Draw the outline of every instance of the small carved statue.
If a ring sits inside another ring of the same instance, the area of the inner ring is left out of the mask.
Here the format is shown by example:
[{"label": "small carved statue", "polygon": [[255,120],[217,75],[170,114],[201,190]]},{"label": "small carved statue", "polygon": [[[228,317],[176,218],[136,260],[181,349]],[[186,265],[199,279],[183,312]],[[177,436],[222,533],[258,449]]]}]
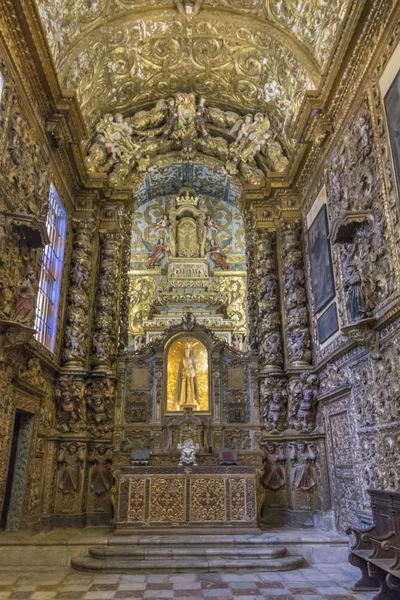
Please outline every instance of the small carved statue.
[{"label": "small carved statue", "polygon": [[57,458],[57,462],[62,469],[60,475],[58,487],[63,494],[74,494],[79,491],[81,484],[81,472],[82,466],[85,460],[85,452],[83,446],[81,446],[76,442],[70,442],[72,443],[62,445]]},{"label": "small carved statue", "polygon": [[19,291],[14,307],[11,320],[24,324],[32,324],[35,312],[35,307],[36,291],[34,286],[36,279],[36,275],[34,271],[29,271],[26,278],[21,285]]},{"label": "small carved statue", "polygon": [[315,487],[316,483],[314,475],[314,465],[316,458],[316,454],[312,443],[307,443],[302,440],[298,440],[294,445],[291,445],[290,458],[292,466],[291,481],[293,491],[294,490],[308,491]]},{"label": "small carved statue", "polygon": [[279,431],[284,429],[285,425],[286,409],[284,396],[281,390],[277,389],[272,391],[272,395],[271,399],[266,407],[264,418],[266,422],[266,428],[275,431]]},{"label": "small carved statue", "polygon": [[266,444],[263,459],[263,472],[261,478],[261,485],[265,488],[275,491],[281,488],[285,485],[285,473],[284,464],[286,460],[283,446],[269,442]]},{"label": "small carved statue", "polygon": [[179,466],[188,465],[197,466],[196,453],[199,452],[200,448],[199,444],[194,444],[192,439],[188,439],[183,442],[178,444],[177,448],[180,453]]},{"label": "small carved statue", "polygon": [[350,322],[356,322],[367,317],[366,301],[362,285],[361,277],[353,260],[356,247],[351,248],[347,244],[348,248],[341,251],[344,283],[344,287],[346,298],[346,306]]},{"label": "small carved statue", "polygon": [[72,376],[64,376],[59,380],[59,385],[56,389],[55,396],[57,407],[57,426],[62,432],[77,431],[81,428],[82,416],[80,405],[82,397],[82,383],[75,381]]}]

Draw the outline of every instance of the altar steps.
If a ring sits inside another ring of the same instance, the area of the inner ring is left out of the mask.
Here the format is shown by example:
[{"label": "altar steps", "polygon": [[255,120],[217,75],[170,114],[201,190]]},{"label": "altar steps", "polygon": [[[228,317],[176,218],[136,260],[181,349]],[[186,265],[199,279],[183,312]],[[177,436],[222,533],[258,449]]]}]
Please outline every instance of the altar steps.
[{"label": "altar steps", "polygon": [[129,537],[110,540],[110,545],[89,548],[89,556],[73,558],[70,565],[81,571],[92,571],[111,573],[163,573],[224,571],[229,572],[268,571],[287,571],[305,566],[303,556],[289,556],[285,546],[260,544],[258,536],[225,536],[212,535],[208,536],[157,536],[157,542],[149,536],[140,538],[137,543],[128,542]]}]

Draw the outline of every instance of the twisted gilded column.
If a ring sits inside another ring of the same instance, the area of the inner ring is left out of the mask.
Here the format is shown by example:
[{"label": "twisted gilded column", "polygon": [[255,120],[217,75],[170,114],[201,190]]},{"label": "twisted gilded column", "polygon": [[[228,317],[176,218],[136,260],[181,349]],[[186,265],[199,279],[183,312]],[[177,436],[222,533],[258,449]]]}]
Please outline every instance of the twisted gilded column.
[{"label": "twisted gilded column", "polygon": [[132,217],[132,211],[127,211],[124,216],[124,220],[122,234],[122,254],[121,277],[121,297],[119,319],[119,343],[118,347],[121,352],[126,349],[129,343],[129,307],[130,299],[129,294],[130,288],[129,273],[131,254]]},{"label": "twisted gilded column", "polygon": [[108,373],[111,367],[111,357],[116,354],[117,347],[119,302],[119,275],[121,259],[120,254],[122,238],[120,230],[114,230],[100,233],[100,258],[99,279],[96,294],[97,299],[94,325],[92,355],[92,363],[95,372]]},{"label": "twisted gilded column", "polygon": [[276,231],[263,229],[257,232],[257,262],[256,266],[258,309],[258,342],[260,366],[263,372],[279,371],[283,365],[281,326],[279,294],[278,268],[276,254]]},{"label": "twisted gilded column", "polygon": [[308,322],[308,316],[302,248],[302,228],[299,221],[285,221],[281,223],[280,234],[284,291],[285,325],[287,352],[287,367],[292,368],[309,367],[312,357],[310,336]]},{"label": "twisted gilded column", "polygon": [[82,220],[74,220],[72,224],[73,236],[69,291],[68,296],[68,303],[66,311],[66,324],[64,336],[63,357],[63,371],[85,370],[88,351],[88,343],[90,328],[90,301],[92,262],[96,224],[94,218],[89,217]]}]

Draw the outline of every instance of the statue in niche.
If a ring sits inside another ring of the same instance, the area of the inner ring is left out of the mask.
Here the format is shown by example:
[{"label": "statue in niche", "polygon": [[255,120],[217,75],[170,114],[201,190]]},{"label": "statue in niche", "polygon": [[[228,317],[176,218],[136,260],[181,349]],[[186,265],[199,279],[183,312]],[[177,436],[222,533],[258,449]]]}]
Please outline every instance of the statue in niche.
[{"label": "statue in niche", "polygon": [[184,355],[180,361],[174,399],[177,405],[179,405],[180,409],[192,407],[198,409],[199,407],[199,400],[196,365],[194,358],[191,355],[191,347],[189,343],[185,346]]},{"label": "statue in niche", "polygon": [[84,448],[75,442],[61,446],[60,451],[57,457],[57,462],[62,468],[58,486],[63,494],[73,494],[79,491],[81,484],[81,471],[85,458]]},{"label": "statue in niche", "polygon": [[155,269],[156,265],[160,263],[164,257],[167,251],[167,248],[164,242],[164,238],[159,238],[156,245],[152,246],[148,241],[142,240],[145,246],[150,253],[151,251],[151,256],[149,257],[147,265],[148,269]]},{"label": "statue in niche", "polygon": [[212,239],[209,243],[207,247],[207,253],[210,257],[214,265],[218,268],[224,270],[228,270],[227,255],[223,250],[231,243],[232,237],[223,242],[221,246],[217,240]]},{"label": "statue in niche", "polygon": [[346,246],[341,253],[343,269],[344,287],[346,298],[346,306],[350,322],[356,322],[367,317],[366,301],[364,293],[360,274],[354,262],[354,254],[356,249],[355,245],[346,244]]},{"label": "statue in niche", "polygon": [[314,471],[313,466],[316,459],[316,454],[312,443],[307,443],[302,440],[298,440],[294,445],[291,445],[290,458],[292,465],[292,474],[291,481],[293,490],[308,491],[315,487],[316,483],[314,476]]},{"label": "statue in niche", "polygon": [[263,459],[263,472],[261,476],[261,485],[265,488],[275,491],[281,488],[285,485],[285,475],[284,464],[286,460],[283,446],[281,444],[278,448],[276,444],[270,442],[266,444]]},{"label": "statue in niche", "polygon": [[21,285],[19,291],[14,307],[11,320],[24,324],[31,324],[34,318],[36,293],[35,287],[36,275],[34,271],[29,271],[26,278]]}]

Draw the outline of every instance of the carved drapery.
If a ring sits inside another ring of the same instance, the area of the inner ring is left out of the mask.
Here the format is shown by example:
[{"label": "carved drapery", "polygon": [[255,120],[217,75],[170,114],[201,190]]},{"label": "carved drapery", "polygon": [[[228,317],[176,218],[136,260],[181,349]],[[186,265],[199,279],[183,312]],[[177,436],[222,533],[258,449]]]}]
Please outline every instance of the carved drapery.
[{"label": "carved drapery", "polygon": [[86,364],[88,347],[88,339],[90,328],[90,305],[91,279],[94,236],[96,227],[94,219],[90,217],[83,220],[73,221],[73,245],[70,275],[70,286],[68,296],[68,304],[66,312],[66,322],[63,354],[65,369],[84,368]]},{"label": "carved drapery", "polygon": [[276,235],[275,231],[260,230],[257,236],[257,264],[256,268],[257,282],[258,314],[258,341],[260,366],[269,370],[280,369],[283,363],[279,295],[278,270],[276,256]]},{"label": "carved drapery", "polygon": [[95,367],[96,371],[109,370],[111,363],[111,357],[116,353],[117,329],[118,303],[118,282],[120,265],[121,231],[108,231],[100,234],[100,272],[97,290],[97,300],[93,339],[93,350],[92,363]]},{"label": "carved drapery", "polygon": [[302,249],[302,231],[301,224],[296,221],[283,221],[280,227],[283,268],[284,302],[285,309],[287,357],[288,365],[293,367],[310,365],[312,359],[310,336],[308,325],[308,315]]}]

